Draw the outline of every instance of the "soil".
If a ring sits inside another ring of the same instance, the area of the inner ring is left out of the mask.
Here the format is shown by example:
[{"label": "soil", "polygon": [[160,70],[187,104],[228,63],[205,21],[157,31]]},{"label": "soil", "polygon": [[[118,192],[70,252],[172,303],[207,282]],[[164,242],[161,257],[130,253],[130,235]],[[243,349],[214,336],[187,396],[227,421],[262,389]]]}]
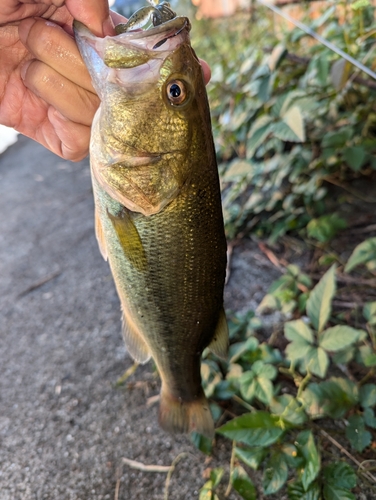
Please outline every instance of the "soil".
[{"label": "soil", "polygon": [[[102,259],[95,240],[93,222],[93,202],[88,159],[76,164],[62,160],[29,139],[21,138],[0,157],[0,335],[0,500],[161,500],[165,498],[166,473],[138,471],[123,463],[123,457],[149,465],[170,465],[176,457],[181,456],[171,477],[168,500],[196,500],[211,468],[225,466],[224,489],[228,480],[231,442],[217,437],[211,458],[198,451],[187,436],[168,435],[158,427],[155,397],[159,391],[159,381],[151,363],[138,368],[123,387],[115,383],[133,364],[122,341],[119,303],[108,266]],[[272,283],[282,273],[255,241],[243,240],[233,250],[228,283],[225,292],[226,309],[243,312],[256,308]],[[291,263],[307,262],[309,255],[296,243],[283,250]],[[259,477],[254,476],[258,489],[258,499],[264,499]],[[267,499],[285,500],[282,494]],[[241,498],[232,492],[227,499]],[[360,493],[359,499],[369,500]],[[279,319],[271,316],[272,323]]]}]

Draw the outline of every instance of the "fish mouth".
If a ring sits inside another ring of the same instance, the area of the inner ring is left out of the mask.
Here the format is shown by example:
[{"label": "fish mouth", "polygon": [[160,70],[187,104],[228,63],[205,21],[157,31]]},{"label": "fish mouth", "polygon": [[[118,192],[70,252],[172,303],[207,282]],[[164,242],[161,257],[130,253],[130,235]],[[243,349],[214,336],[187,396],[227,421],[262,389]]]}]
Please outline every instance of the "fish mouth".
[{"label": "fish mouth", "polygon": [[[151,40],[151,43],[143,44],[146,49],[151,50],[155,50],[162,46],[167,40],[176,36],[183,32],[185,29],[187,33],[191,30],[191,25],[189,19],[183,16],[178,16],[174,18],[154,27],[144,30],[140,30],[140,29],[128,31],[117,35],[104,37],[102,40],[112,39],[121,43],[132,42],[136,42],[142,40]],[[82,23],[74,19],[73,26],[76,39],[84,38],[91,41],[98,40],[83,23]]]},{"label": "fish mouth", "polygon": [[189,32],[191,28],[190,22],[188,18],[183,16],[178,16],[161,24],[148,29],[149,30],[142,30],[138,29],[133,31],[132,30],[115,36],[116,38],[123,39],[127,39],[134,40],[147,38],[152,37],[158,37],[159,35],[163,35],[163,38],[154,44],[153,51],[163,45],[168,39],[178,35],[185,29]]}]

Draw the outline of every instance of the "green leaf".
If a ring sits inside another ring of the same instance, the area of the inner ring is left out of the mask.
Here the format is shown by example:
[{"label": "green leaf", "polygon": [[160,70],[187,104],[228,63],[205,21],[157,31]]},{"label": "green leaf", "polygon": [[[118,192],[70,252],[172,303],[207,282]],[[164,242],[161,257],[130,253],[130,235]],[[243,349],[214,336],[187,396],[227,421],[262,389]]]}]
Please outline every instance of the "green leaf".
[{"label": "green leaf", "polygon": [[353,171],[359,171],[364,164],[367,158],[366,152],[364,148],[359,146],[348,147],[343,149],[342,154],[345,161]]},{"label": "green leaf", "polygon": [[269,495],[275,493],[280,490],[285,483],[287,479],[288,475],[288,469],[286,461],[284,456],[281,452],[277,452],[273,451],[265,467],[263,478],[263,487],[265,495]]},{"label": "green leaf", "polygon": [[356,499],[355,495],[348,490],[341,488],[339,488],[331,484],[325,483],[323,487],[323,490],[324,500],[356,500]]},{"label": "green leaf", "polygon": [[281,450],[284,455],[284,457],[288,466],[295,469],[299,469],[304,462],[304,459],[298,454],[296,446],[290,443],[284,443],[281,448]]},{"label": "green leaf", "polygon": [[285,430],[281,426],[280,418],[263,411],[257,411],[257,412],[245,414],[233,419],[216,430],[217,432],[229,438],[229,439],[239,441],[250,446],[268,446],[278,440]]},{"label": "green leaf", "polygon": [[315,393],[319,395],[319,402],[322,412],[333,418],[342,418],[352,408],[358,404],[358,390],[357,385],[350,380],[338,377],[332,377],[332,378],[319,384],[310,384],[308,387],[312,389],[312,386],[316,385]]},{"label": "green leaf", "polygon": [[292,424],[299,425],[303,424],[307,420],[307,416],[305,413],[304,408],[292,395],[288,394],[284,394],[273,399],[270,403],[270,408],[272,413],[280,416],[283,420],[287,421]]},{"label": "green leaf", "polygon": [[362,386],[361,385],[359,392],[359,398],[360,404],[363,408],[374,407],[376,404],[376,385],[374,384],[366,384]]},{"label": "green leaf", "polygon": [[245,341],[236,343],[231,345],[229,351],[229,362],[232,363],[236,362],[244,354],[248,352],[254,352],[258,349],[259,344],[258,340],[254,337],[250,337]]},{"label": "green leaf", "polygon": [[273,396],[274,390],[273,385],[271,381],[276,377],[277,371],[275,367],[260,360],[255,362],[250,370],[242,374],[239,379],[239,385],[242,396],[248,401],[255,397],[266,404],[270,401]]},{"label": "green leaf", "polygon": [[272,51],[268,59],[268,65],[270,69],[270,71],[275,71],[278,67],[280,63],[286,55],[288,51],[284,45],[280,43],[275,46]]},{"label": "green leaf", "polygon": [[202,435],[196,432],[192,432],[190,437],[192,442],[200,451],[209,456],[211,455],[212,447],[212,439]]},{"label": "green leaf", "polygon": [[248,134],[249,138],[247,142],[247,158],[251,159],[254,155],[257,149],[263,142],[271,132],[270,125],[272,121],[271,117],[267,115],[262,115],[256,119],[251,128]]},{"label": "green leaf", "polygon": [[276,122],[270,125],[270,131],[273,135],[275,137],[285,142],[300,142],[298,137],[291,129],[287,124],[282,121],[278,122]]},{"label": "green leaf", "polygon": [[317,477],[321,467],[321,463],[320,456],[315,444],[313,435],[311,431],[302,431],[298,436],[295,443],[297,447],[298,451],[305,459],[305,463],[301,470],[300,469],[301,478],[300,478],[305,491],[306,491],[311,484]]},{"label": "green leaf", "polygon": [[374,429],[376,429],[376,420],[374,410],[371,408],[366,408],[363,413],[363,416],[365,424],[370,427]]},{"label": "green leaf", "polygon": [[360,331],[351,327],[344,325],[338,325],[334,327],[329,328],[322,333],[319,338],[319,345],[324,349],[328,351],[335,352],[339,351],[348,347],[352,345],[359,340],[360,335]]},{"label": "green leaf", "polygon": [[329,318],[331,313],[331,302],[336,290],[335,273],[336,267],[334,264],[325,274],[311,292],[307,304],[307,313],[314,327],[320,334]]},{"label": "green leaf", "polygon": [[320,242],[325,243],[333,239],[337,234],[341,230],[346,228],[347,224],[345,220],[336,214],[332,214],[328,215],[325,215],[318,218],[315,218],[310,221],[307,226],[307,232],[308,236],[317,240]]},{"label": "green leaf", "polygon": [[367,302],[364,306],[363,311],[363,315],[369,324],[370,322],[371,326],[376,324],[376,301],[372,302]]},{"label": "green leaf", "polygon": [[355,500],[355,496],[349,491],[357,485],[357,477],[354,471],[347,463],[341,462],[336,462],[325,467],[323,472],[325,480],[323,489],[324,499],[327,500]]},{"label": "green leaf", "polygon": [[219,500],[218,496],[213,492],[211,487],[212,483],[213,482],[209,481],[204,484],[204,486],[200,489],[199,496],[199,500]]},{"label": "green leaf", "polygon": [[249,174],[251,170],[251,166],[249,162],[241,159],[236,159],[230,163],[228,168],[223,176],[223,180],[227,182],[228,181],[236,180],[240,177],[245,177]]},{"label": "green leaf", "polygon": [[218,486],[222,478],[225,470],[221,467],[217,468],[211,469],[210,476],[210,480],[206,482],[202,488],[200,489],[199,500],[219,500],[217,495],[213,490]]},{"label": "green leaf", "polygon": [[236,457],[243,461],[247,465],[253,469],[257,470],[260,464],[265,457],[267,450],[263,447],[243,448],[235,447],[235,453]]},{"label": "green leaf", "polygon": [[313,344],[314,338],[313,333],[309,326],[301,320],[293,320],[295,321],[290,321],[285,324],[284,330],[284,334],[287,340],[294,341],[304,341],[309,344]]},{"label": "green leaf", "polygon": [[318,376],[321,378],[325,378],[329,365],[329,359],[327,353],[320,347],[316,348],[312,347],[305,357],[304,360],[304,365],[303,367],[306,371]]},{"label": "green leaf", "polygon": [[301,482],[297,482],[288,484],[288,496],[289,500],[320,500],[320,489],[319,485],[314,481],[306,491]]},{"label": "green leaf", "polygon": [[368,239],[356,246],[347,263],[345,267],[345,272],[349,272],[359,265],[367,263],[372,260],[376,260],[376,237]]},{"label": "green leaf", "polygon": [[372,435],[365,428],[365,423],[363,418],[359,415],[351,415],[348,420],[348,425],[345,432],[347,437],[351,444],[351,445],[356,451],[361,452],[371,443]]},{"label": "green leaf", "polygon": [[312,346],[304,341],[297,341],[290,343],[286,348],[285,352],[288,359],[292,361],[295,361],[303,359],[308,355],[312,348]]},{"label": "green leaf", "polygon": [[215,468],[210,471],[210,479],[212,483],[212,487],[213,489],[217,487],[219,484],[222,478],[224,473],[224,469],[221,467],[217,467],[219,468]]},{"label": "green leaf", "polygon": [[326,482],[345,489],[351,489],[356,487],[357,481],[357,476],[355,472],[350,465],[345,462],[334,462],[325,467],[323,471],[324,477]]},{"label": "green leaf", "polygon": [[256,500],[256,490],[251,480],[246,472],[240,465],[234,468],[231,478],[231,482],[233,487],[239,494],[243,499],[248,500]]},{"label": "green leaf", "polygon": [[339,148],[344,147],[347,141],[352,137],[353,133],[352,129],[348,127],[348,128],[343,127],[339,131],[335,132],[330,132],[325,135],[322,141],[322,147],[325,148],[327,147],[332,148]]},{"label": "green leaf", "polygon": [[305,134],[305,130],[303,116],[299,107],[295,105],[288,109],[282,117],[284,122],[292,131],[296,136],[300,142],[304,142],[306,139]]}]

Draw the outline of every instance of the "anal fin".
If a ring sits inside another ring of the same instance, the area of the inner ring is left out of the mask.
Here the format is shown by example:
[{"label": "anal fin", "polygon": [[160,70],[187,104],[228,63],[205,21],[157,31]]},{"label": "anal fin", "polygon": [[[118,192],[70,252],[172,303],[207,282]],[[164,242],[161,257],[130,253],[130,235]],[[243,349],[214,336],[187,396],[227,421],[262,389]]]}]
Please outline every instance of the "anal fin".
[{"label": "anal fin", "polygon": [[211,342],[208,347],[215,355],[224,360],[227,360],[228,355],[229,341],[229,335],[227,322],[225,312],[223,307],[220,312],[214,336]]},{"label": "anal fin", "polygon": [[136,327],[131,319],[127,317],[123,310],[122,323],[122,332],[124,341],[128,351],[131,356],[137,363],[144,364],[150,359],[151,355],[148,347],[141,334]]}]

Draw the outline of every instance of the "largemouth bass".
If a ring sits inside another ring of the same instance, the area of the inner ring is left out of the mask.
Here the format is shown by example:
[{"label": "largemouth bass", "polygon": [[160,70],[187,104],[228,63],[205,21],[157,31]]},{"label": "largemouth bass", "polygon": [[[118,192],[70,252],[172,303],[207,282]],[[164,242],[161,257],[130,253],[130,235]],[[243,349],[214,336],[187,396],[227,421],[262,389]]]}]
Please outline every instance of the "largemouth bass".
[{"label": "largemouth bass", "polygon": [[143,363],[153,357],[162,381],[159,416],[160,426],[167,431],[185,433],[193,430],[208,436],[213,436],[214,426],[208,403],[201,386],[200,363],[201,354],[207,346],[218,356],[226,358],[228,346],[228,331],[223,305],[223,293],[226,264],[226,247],[221,206],[220,191],[207,97],[200,64],[189,42],[190,21],[184,17],[177,17],[145,31],[129,31],[113,37],[97,38],[82,24],[75,23],[76,40],[102,103],[93,121],[90,151],[92,178],[96,212],[96,234],[103,257],[109,262],[123,311],[123,335],[128,351],[137,362]]}]

